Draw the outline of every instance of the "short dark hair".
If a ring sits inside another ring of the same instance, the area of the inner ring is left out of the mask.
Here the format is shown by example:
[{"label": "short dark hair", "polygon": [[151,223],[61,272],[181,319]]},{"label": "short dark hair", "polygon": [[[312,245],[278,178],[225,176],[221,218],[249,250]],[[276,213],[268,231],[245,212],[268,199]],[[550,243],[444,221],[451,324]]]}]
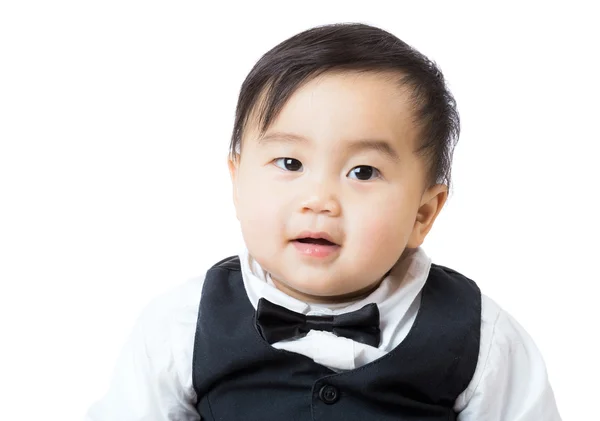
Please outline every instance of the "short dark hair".
[{"label": "short dark hair", "polygon": [[230,154],[232,158],[240,151],[243,133],[252,113],[256,111],[261,135],[265,132],[294,92],[305,82],[328,71],[397,72],[400,76],[399,85],[411,88],[415,111],[414,120],[420,129],[420,144],[416,152],[426,157],[429,168],[428,180],[429,184],[442,183],[450,186],[452,156],[460,131],[460,121],[454,98],[447,87],[442,73],[434,62],[392,34],[379,28],[359,23],[346,23],[316,27],[302,32],[282,42],[262,56],[249,73],[242,85],[239,95],[230,147]]}]

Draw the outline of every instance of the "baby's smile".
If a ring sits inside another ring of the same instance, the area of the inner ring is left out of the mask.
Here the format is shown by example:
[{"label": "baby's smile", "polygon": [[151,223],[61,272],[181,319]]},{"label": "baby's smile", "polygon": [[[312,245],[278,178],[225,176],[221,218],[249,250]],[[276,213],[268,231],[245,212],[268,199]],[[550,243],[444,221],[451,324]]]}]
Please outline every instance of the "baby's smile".
[{"label": "baby's smile", "polygon": [[341,247],[332,236],[324,232],[304,232],[294,239],[291,242],[300,254],[312,258],[333,258],[338,254]]}]

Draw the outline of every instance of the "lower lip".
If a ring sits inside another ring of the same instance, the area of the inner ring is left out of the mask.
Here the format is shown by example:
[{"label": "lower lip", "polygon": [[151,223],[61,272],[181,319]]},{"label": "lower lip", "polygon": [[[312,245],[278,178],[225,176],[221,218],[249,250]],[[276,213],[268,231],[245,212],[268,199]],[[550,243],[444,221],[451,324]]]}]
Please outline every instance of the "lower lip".
[{"label": "lower lip", "polygon": [[328,245],[305,243],[297,241],[291,241],[295,247],[301,254],[309,257],[320,258],[324,258],[330,256],[338,251],[340,247],[339,245]]}]

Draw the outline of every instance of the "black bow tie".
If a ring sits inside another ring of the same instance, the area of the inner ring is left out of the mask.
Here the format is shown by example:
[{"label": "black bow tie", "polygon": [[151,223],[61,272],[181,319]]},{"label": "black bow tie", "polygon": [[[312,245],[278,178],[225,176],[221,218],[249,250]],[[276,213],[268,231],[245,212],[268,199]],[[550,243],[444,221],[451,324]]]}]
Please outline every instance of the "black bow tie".
[{"label": "black bow tie", "polygon": [[318,330],[331,332],[337,336],[342,336],[377,348],[380,342],[379,313],[377,305],[373,303],[367,305],[358,310],[351,312],[334,316],[316,316],[300,314],[261,298],[258,303],[256,318],[256,324],[259,331],[265,340],[271,344],[283,340],[305,335],[311,330]]}]

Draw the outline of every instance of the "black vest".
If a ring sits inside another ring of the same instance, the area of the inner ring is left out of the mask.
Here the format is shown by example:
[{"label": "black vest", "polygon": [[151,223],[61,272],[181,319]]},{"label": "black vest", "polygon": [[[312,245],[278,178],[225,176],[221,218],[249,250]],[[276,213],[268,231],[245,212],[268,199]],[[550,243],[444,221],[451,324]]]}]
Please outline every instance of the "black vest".
[{"label": "black vest", "polygon": [[403,342],[383,357],[351,371],[337,373],[303,355],[273,348],[260,335],[255,324],[255,310],[247,297],[237,256],[219,262],[207,272],[200,302],[193,357],[193,384],[198,397],[197,408],[203,421],[308,421],[399,420],[440,421],[457,420],[453,408],[455,401],[468,385],[475,371],[479,350],[481,315],[481,294],[474,282],[453,270],[433,264],[422,292],[420,308],[412,328]]}]

